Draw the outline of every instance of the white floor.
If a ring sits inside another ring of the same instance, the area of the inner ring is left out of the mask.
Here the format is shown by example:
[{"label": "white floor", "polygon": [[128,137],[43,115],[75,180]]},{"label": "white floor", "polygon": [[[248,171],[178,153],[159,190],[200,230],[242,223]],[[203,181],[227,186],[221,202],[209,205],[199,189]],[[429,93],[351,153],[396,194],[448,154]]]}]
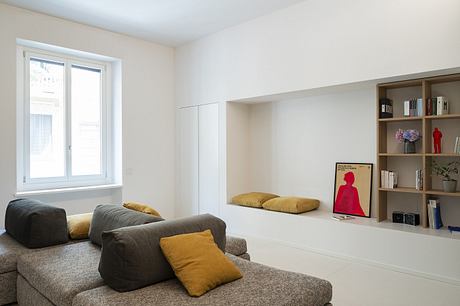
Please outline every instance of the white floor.
[{"label": "white floor", "polygon": [[325,279],[331,282],[333,287],[333,298],[332,302],[334,306],[381,306],[385,305],[398,306],[451,306],[460,305],[460,286],[450,284],[368,265],[361,264],[302,250],[260,239],[246,237],[248,244],[248,249],[252,261],[264,264],[285,270],[303,273]]}]

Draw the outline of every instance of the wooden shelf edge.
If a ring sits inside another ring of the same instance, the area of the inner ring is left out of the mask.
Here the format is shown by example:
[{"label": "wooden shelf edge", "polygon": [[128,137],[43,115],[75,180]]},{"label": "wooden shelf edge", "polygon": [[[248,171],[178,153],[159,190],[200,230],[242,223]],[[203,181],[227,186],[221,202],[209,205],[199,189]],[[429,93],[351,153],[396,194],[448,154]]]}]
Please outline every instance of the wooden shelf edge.
[{"label": "wooden shelf edge", "polygon": [[425,156],[434,157],[460,157],[460,154],[454,153],[425,153]]},{"label": "wooden shelf edge", "polygon": [[445,192],[441,190],[429,190],[425,192],[428,195],[434,195],[447,196],[460,197],[460,192],[451,193]]},{"label": "wooden shelf edge", "polygon": [[423,116],[419,116],[415,117],[405,117],[387,118],[383,118],[377,119],[381,122],[390,122],[407,121],[411,121],[422,120],[423,118]]},{"label": "wooden shelf edge", "polygon": [[449,114],[445,115],[434,115],[424,116],[425,119],[460,119],[460,114]]},{"label": "wooden shelf edge", "polygon": [[402,187],[398,188],[392,188],[394,189],[388,188],[379,188],[379,191],[392,192],[409,193],[422,194],[423,192],[423,190],[418,190],[414,188],[407,188]]},{"label": "wooden shelf edge", "polygon": [[423,153],[415,153],[411,154],[399,153],[379,153],[379,156],[382,157],[416,157],[420,157],[424,155]]}]

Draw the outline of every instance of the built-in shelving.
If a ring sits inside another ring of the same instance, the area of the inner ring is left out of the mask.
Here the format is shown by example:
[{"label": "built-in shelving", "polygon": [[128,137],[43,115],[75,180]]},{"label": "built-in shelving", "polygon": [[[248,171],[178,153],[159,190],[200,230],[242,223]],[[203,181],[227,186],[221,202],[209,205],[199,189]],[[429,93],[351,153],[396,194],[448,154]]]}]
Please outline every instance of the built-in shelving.
[{"label": "built-in shelving", "polygon": [[[456,74],[413,80],[381,84],[377,85],[377,153],[378,186],[381,187],[380,176],[380,171],[393,167],[397,164],[399,176],[414,177],[416,173],[412,173],[415,168],[423,170],[423,189],[418,191],[415,187],[401,187],[392,189],[384,188],[378,188],[377,209],[377,220],[381,222],[388,219],[388,208],[390,195],[395,194],[411,196],[411,201],[417,201],[418,210],[421,215],[421,223],[423,227],[428,227],[427,207],[426,203],[429,198],[434,196],[449,197],[460,197],[460,190],[454,193],[448,193],[441,190],[436,177],[431,176],[431,161],[435,158],[453,159],[460,158],[460,154],[452,153],[449,142],[447,147],[442,148],[445,152],[437,154],[432,152],[432,132],[435,127],[440,127],[445,135],[444,139],[452,140],[449,134],[453,129],[455,133],[459,133],[460,119],[460,74]],[[421,130],[422,140],[418,142],[417,152],[413,154],[406,154],[399,152],[392,135],[397,128],[415,128]],[[448,97],[452,113],[445,115],[426,115],[426,102],[429,97],[443,95]],[[423,98],[423,115],[416,117],[403,117],[403,101],[412,98]],[[379,118],[379,99],[385,97],[393,100],[394,118]],[[455,99],[449,98],[451,94]],[[406,186],[411,184],[404,182]]]}]

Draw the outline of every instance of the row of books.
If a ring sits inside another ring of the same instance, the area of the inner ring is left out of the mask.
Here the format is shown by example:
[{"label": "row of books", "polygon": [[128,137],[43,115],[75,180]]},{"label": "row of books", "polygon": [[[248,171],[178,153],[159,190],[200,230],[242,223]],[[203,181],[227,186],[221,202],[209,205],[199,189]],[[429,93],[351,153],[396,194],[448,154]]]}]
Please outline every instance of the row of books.
[{"label": "row of books", "polygon": [[441,216],[441,212],[440,203],[439,199],[429,199],[428,202],[427,206],[428,212],[428,223],[430,228],[437,229],[443,227],[443,224]]},{"label": "row of books", "polygon": [[384,170],[381,170],[381,188],[392,189],[397,188],[398,184],[398,176],[396,172]]},{"label": "row of books", "polygon": [[454,149],[454,153],[459,154],[460,154],[460,137],[456,137]]},{"label": "row of books", "polygon": [[416,182],[415,186],[416,190],[423,190],[423,173],[421,169],[417,169],[419,170],[416,170]]},{"label": "row of books", "polygon": [[423,102],[422,98],[417,98],[419,99],[413,99],[404,101],[403,105],[404,107],[403,117],[415,117],[422,116],[423,114]]},{"label": "row of books", "polygon": [[443,96],[437,96],[439,97],[435,97],[429,98],[427,99],[426,108],[426,114],[427,116],[434,115],[442,115],[449,114],[449,103],[447,98]]}]

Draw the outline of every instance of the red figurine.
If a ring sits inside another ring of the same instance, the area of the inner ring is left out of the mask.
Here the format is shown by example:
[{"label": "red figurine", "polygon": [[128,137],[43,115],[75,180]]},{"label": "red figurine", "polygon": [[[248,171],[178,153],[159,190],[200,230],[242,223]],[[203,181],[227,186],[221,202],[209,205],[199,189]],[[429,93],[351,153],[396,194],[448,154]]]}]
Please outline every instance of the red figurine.
[{"label": "red figurine", "polygon": [[443,135],[442,135],[441,131],[437,128],[435,128],[433,133],[434,145],[434,153],[441,153],[441,139]]}]

